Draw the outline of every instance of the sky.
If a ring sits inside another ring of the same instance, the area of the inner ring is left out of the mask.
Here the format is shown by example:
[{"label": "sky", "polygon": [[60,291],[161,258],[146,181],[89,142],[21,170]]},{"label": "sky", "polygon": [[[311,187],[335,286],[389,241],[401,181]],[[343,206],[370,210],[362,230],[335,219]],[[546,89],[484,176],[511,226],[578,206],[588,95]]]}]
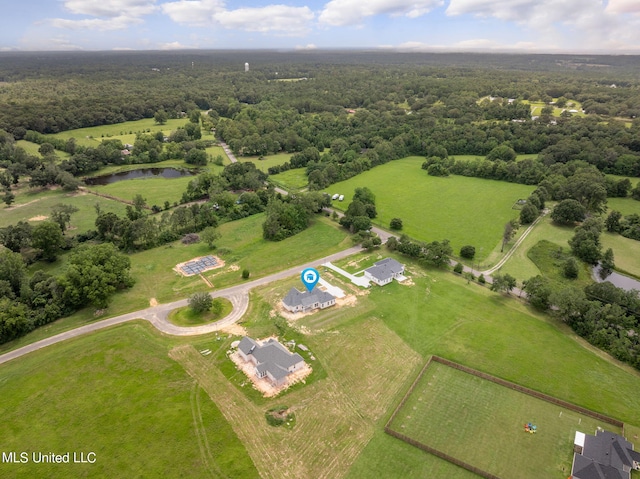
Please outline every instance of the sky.
[{"label": "sky", "polygon": [[295,49],[376,48],[409,51],[474,51],[576,53],[640,53],[640,0],[221,0],[15,0],[4,8],[0,23],[0,51],[98,50],[247,49]]}]

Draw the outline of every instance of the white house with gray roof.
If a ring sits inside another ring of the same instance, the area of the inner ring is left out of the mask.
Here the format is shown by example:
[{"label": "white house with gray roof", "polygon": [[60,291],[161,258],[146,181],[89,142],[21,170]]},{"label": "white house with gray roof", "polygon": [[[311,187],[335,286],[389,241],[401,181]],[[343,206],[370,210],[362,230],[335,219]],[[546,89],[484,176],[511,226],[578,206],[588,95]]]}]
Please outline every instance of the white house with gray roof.
[{"label": "white house with gray roof", "polygon": [[305,365],[304,360],[298,353],[292,353],[285,347],[276,340],[272,338],[261,344],[249,337],[243,337],[238,346],[238,351],[239,355],[244,361],[251,362],[255,367],[256,378],[267,378],[275,387],[283,385],[287,382],[287,377],[292,373],[300,369]]},{"label": "white house with gray roof", "polygon": [[405,279],[403,275],[404,271],[404,265],[392,258],[386,258],[377,262],[371,267],[364,271],[364,276],[380,286],[390,283],[394,278],[400,281]]},{"label": "white house with gray roof", "polygon": [[287,295],[283,299],[283,304],[286,309],[291,312],[306,312],[315,309],[323,309],[331,306],[335,304],[336,300],[335,296],[325,291],[315,288],[310,291],[301,292],[295,288],[291,288]]}]

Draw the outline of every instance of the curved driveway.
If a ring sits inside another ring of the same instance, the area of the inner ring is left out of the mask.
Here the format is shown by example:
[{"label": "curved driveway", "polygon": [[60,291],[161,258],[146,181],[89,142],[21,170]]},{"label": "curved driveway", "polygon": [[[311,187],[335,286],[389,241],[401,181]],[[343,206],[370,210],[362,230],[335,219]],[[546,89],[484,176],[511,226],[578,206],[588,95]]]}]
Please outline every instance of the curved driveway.
[{"label": "curved driveway", "polygon": [[210,293],[213,298],[224,297],[230,300],[233,305],[233,310],[228,316],[216,322],[205,325],[193,327],[182,327],[174,325],[168,321],[168,314],[174,309],[187,305],[187,298],[175,302],[162,304],[137,311],[99,321],[79,327],[33,343],[6,353],[0,356],[0,364],[53,344],[119,324],[138,319],[143,319],[148,321],[160,331],[166,334],[178,336],[185,336],[205,334],[217,331],[238,321],[248,309],[249,291],[254,288],[298,274],[307,267],[319,267],[322,263],[336,261],[361,251],[359,245],[342,251],[268,276]]}]

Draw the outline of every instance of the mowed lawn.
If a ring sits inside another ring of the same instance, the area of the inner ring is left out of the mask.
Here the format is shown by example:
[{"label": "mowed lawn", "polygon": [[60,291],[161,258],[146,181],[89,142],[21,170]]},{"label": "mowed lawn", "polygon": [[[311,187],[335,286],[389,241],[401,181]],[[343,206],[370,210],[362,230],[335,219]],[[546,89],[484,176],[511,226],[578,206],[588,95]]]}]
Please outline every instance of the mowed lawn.
[{"label": "mowed lawn", "polygon": [[106,139],[118,139],[125,143],[133,144],[136,133],[146,133],[153,134],[159,131],[163,131],[167,135],[174,130],[188,122],[188,118],[176,119],[169,119],[165,124],[161,125],[157,124],[153,118],[140,119],[142,120],[131,121],[109,125],[103,125],[66,131],[49,135],[54,138],[66,139],[75,138],[78,144],[86,146],[96,146]]},{"label": "mowed lawn", "polygon": [[[449,273],[423,269],[408,262],[408,273],[415,285],[402,285],[395,282],[382,288],[371,288],[369,296],[358,298],[358,309],[371,300],[374,307],[363,309],[360,316],[365,331],[368,318],[379,318],[425,360],[434,354],[620,420],[632,426],[626,427],[628,439],[640,446],[640,442],[634,438],[640,424],[640,372],[616,361],[577,337],[567,326],[532,310],[520,302],[489,290]],[[427,477],[452,479],[478,477],[384,433],[382,421],[373,437],[352,467],[347,477],[354,479],[366,477],[404,478],[411,477]],[[570,440],[567,444],[557,444],[566,458],[566,473],[549,476],[541,473],[538,477],[566,478],[571,465],[569,457],[573,448]],[[545,458],[547,462],[556,461],[556,455]],[[385,421],[390,417],[395,407],[388,410]],[[535,420],[522,417],[522,423]],[[538,423],[542,434],[548,431]],[[358,318],[349,321],[357,324]]]},{"label": "mowed lawn", "polygon": [[160,177],[156,178],[146,178],[126,180],[100,186],[96,185],[87,187],[93,191],[130,201],[138,194],[142,195],[146,200],[148,206],[158,205],[162,207],[165,201],[169,201],[169,203],[179,202],[188,185],[194,178],[194,176],[185,176],[169,179]]},{"label": "mowed lawn", "polygon": [[278,166],[289,161],[292,155],[291,153],[281,153],[277,154],[264,156],[262,160],[257,157],[237,157],[237,160],[241,162],[251,162],[255,164],[257,169],[267,173],[269,167]]},{"label": "mowed lawn", "polygon": [[[437,450],[500,477],[515,477],[526,479],[565,477],[570,469],[566,465],[571,462],[573,441],[576,430],[591,434],[599,427],[620,434],[621,429],[610,424],[553,404],[436,362],[432,361],[391,425],[393,429]],[[537,426],[536,434],[527,433],[523,428],[527,422]]]},{"label": "mowed lawn", "polygon": [[73,236],[91,229],[95,229],[95,221],[97,214],[94,205],[98,204],[102,212],[113,212],[122,216],[125,212],[125,205],[117,201],[80,192],[70,193],[59,190],[33,191],[22,189],[16,196],[16,204],[10,207],[0,207],[0,228],[15,224],[21,221],[28,221],[33,225],[50,216],[52,207],[60,203],[77,207],[79,211],[71,215],[71,229],[66,232],[66,236]]},{"label": "mowed lawn", "polygon": [[278,174],[269,176],[269,181],[279,186],[289,189],[300,189],[306,187],[308,183],[308,180],[305,168],[295,168]]},{"label": "mowed lawn", "polygon": [[505,223],[519,215],[519,211],[511,208],[518,199],[528,197],[535,187],[503,182],[458,176],[442,178],[429,176],[421,167],[424,158],[410,157],[379,166],[348,180],[330,186],[325,191],[331,194],[337,193],[346,195],[343,202],[333,201],[334,207],[346,210],[353,196],[356,187],[367,187],[375,193],[378,216],[373,222],[388,229],[391,218],[398,217],[403,221],[403,232],[416,239],[426,241],[449,239],[456,255],[462,246],[469,244],[476,247],[476,260],[483,261],[501,240]]},{"label": "mowed lawn", "polygon": [[258,474],[246,450],[220,411],[209,397],[185,371],[167,356],[169,346],[145,323],[134,323],[106,330],[53,346],[0,366],[0,413],[3,419],[2,450],[64,454],[68,452],[95,453],[96,462],[92,464],[0,464],[0,475],[4,478],[68,478],[72,477],[105,478],[163,477],[168,478],[191,477],[237,477],[258,478]]}]

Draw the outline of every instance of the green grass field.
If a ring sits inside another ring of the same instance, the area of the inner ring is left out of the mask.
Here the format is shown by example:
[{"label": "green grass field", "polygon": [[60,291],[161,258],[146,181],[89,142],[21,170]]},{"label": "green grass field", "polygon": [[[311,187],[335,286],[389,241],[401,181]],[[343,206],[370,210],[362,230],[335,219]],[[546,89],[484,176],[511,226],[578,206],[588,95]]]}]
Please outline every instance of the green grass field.
[{"label": "green grass field", "polygon": [[292,155],[291,153],[280,153],[278,154],[265,156],[261,161],[258,157],[237,157],[237,160],[241,162],[251,162],[255,164],[257,169],[267,173],[268,168],[274,166],[278,166],[289,161]]},{"label": "green grass field", "polygon": [[0,475],[4,478],[31,478],[35,477],[64,478],[72,477],[103,478],[161,477],[170,478],[184,477],[187,470],[190,477],[259,477],[246,450],[221,412],[207,395],[181,367],[167,356],[169,345],[147,324],[137,323],[118,327],[56,345],[0,367],[0,411],[3,418],[2,451],[53,452],[95,452],[96,464],[0,464]]},{"label": "green grass field", "polygon": [[225,298],[217,298],[222,304],[222,308],[220,314],[215,314],[211,311],[207,311],[203,313],[195,313],[189,306],[172,310],[167,319],[176,326],[195,326],[209,323],[225,317],[232,311],[233,307],[230,301]]},{"label": "green grass field", "polygon": [[[19,140],[16,142],[16,146],[20,147],[25,150],[29,154],[41,159],[42,155],[39,152],[40,145],[26,140]],[[55,150],[55,155],[61,160],[65,159],[70,158],[71,155],[65,151]]]},{"label": "green grass field", "polygon": [[64,139],[75,138],[78,144],[86,146],[97,146],[104,139],[119,139],[124,143],[134,144],[136,133],[142,133],[149,129],[151,134],[161,130],[167,135],[172,131],[186,123],[189,118],[175,119],[170,119],[163,125],[157,125],[153,118],[148,118],[140,120],[131,121],[110,125],[104,125],[71,130],[50,135],[51,137]]},{"label": "green grass field", "polygon": [[[255,402],[220,372],[220,354],[204,357],[197,351],[206,348],[222,352],[233,338],[217,341],[212,337],[173,339],[172,356],[214,401],[254,461],[260,475],[267,478],[327,477],[384,478],[428,477],[454,479],[472,478],[470,473],[382,433],[383,426],[428,356],[435,354],[636,425],[640,424],[640,374],[612,360],[574,335],[566,326],[529,310],[525,305],[446,272],[426,270],[398,256],[406,264],[411,283],[372,288],[366,294],[323,271],[321,275],[356,296],[354,303],[322,311],[291,323],[327,374],[324,378],[295,389],[281,398]],[[77,349],[75,341],[39,351],[27,357],[0,367],[0,404],[19,400],[20,408],[7,423],[14,425],[13,417],[49,417],[49,408],[71,437],[84,437],[85,424],[72,420],[79,413],[70,407],[58,409],[60,404],[103,404],[93,398],[103,390],[90,380],[85,387],[55,389],[61,398],[43,403],[40,379],[24,373],[8,374],[9,368],[33,361],[43,364],[74,368],[74,378],[91,378],[84,371],[83,355],[97,349],[119,372],[125,399],[141,376],[149,389],[169,390],[181,397],[189,397],[194,384],[177,379],[170,368],[160,376],[153,374],[157,357],[134,341],[130,328],[140,329],[139,324],[111,330],[119,342],[100,345],[103,333],[86,337]],[[139,271],[148,271],[136,297],[149,297],[141,290],[160,288],[173,296],[188,297],[188,288],[176,292],[172,287],[178,284],[164,268],[182,259],[197,256],[199,245],[144,252],[134,263]],[[273,322],[278,299],[298,279],[294,278],[254,290],[249,309],[242,323],[250,335],[261,337],[278,332]],[[294,429],[271,428],[264,419],[265,410],[285,402],[297,415]],[[164,445],[179,441],[197,451],[197,438],[175,437],[193,424],[193,417],[188,415],[171,416],[171,434],[162,436]],[[10,448],[26,443],[38,445],[41,423],[35,433],[25,418],[12,432]],[[132,402],[126,414],[136,419],[141,412],[152,418],[164,411],[165,402]],[[239,222],[234,233],[223,233],[228,249],[235,241],[245,241],[236,251],[251,247],[251,240],[245,233],[256,227]],[[108,450],[122,444],[122,432],[116,428],[102,428],[99,445]],[[134,477],[141,474],[130,468],[128,450],[122,451],[119,464],[111,465],[111,476]],[[298,246],[284,241],[273,259],[262,258],[276,270],[285,267],[276,263]],[[388,255],[384,251],[358,254],[350,260],[361,265]],[[163,344],[162,361],[166,361],[167,340],[153,333],[150,341]],[[115,361],[117,354],[132,358],[135,368]],[[21,378],[12,390],[7,389],[7,377]],[[237,458],[235,467],[251,467],[248,459]],[[145,445],[148,432],[139,430],[136,440]],[[103,415],[108,424],[116,424],[109,408]],[[113,308],[118,308],[125,295],[117,295]],[[175,399],[174,409],[183,403]],[[100,372],[94,363],[91,372]]]},{"label": "green grass field", "polygon": [[269,181],[277,186],[290,190],[302,189],[308,185],[308,180],[305,168],[296,168],[274,175],[269,176]]},{"label": "green grass field", "polygon": [[137,194],[141,194],[146,200],[148,206],[156,205],[161,206],[168,200],[170,203],[179,202],[183,194],[186,190],[188,183],[195,178],[192,176],[183,176],[183,177],[167,179],[162,177],[156,178],[147,178],[126,180],[100,186],[96,185],[87,187],[92,191],[131,201]]},{"label": "green grass field", "polygon": [[[572,458],[574,436],[576,431],[593,434],[598,426],[620,434],[622,429],[587,416],[436,362],[432,362],[403,406],[399,409],[391,428],[441,452],[500,477],[537,478],[562,478],[567,476]],[[537,430],[534,435],[524,430],[524,423],[536,424]]]},{"label": "green grass field", "polygon": [[[245,268],[250,270],[251,280],[340,251],[352,245],[345,231],[326,218],[318,217],[308,229],[288,239],[278,242],[270,242],[261,238],[264,215],[260,214],[236,221],[223,224],[219,228],[221,238],[216,242],[217,250],[211,250],[204,242],[185,246],[179,241],[149,250],[131,254],[131,274],[137,282],[131,289],[115,294],[105,314],[98,318],[94,317],[94,308],[87,308],[36,330],[12,342],[0,345],[0,353],[5,352],[58,333],[101,319],[148,307],[152,298],[164,303],[185,298],[196,292],[211,290],[199,277],[184,277],[172,270],[177,264],[201,256],[213,254],[221,257],[226,263],[224,268],[209,271],[204,274],[216,289],[242,283],[241,272]],[[61,255],[55,263],[35,263],[29,271],[43,270],[51,274],[59,274],[65,269],[66,255]]]},{"label": "green grass field", "polygon": [[16,197],[16,204],[9,208],[0,209],[0,228],[22,221],[30,221],[34,226],[40,217],[50,215],[52,206],[60,203],[73,205],[80,210],[71,216],[71,229],[65,233],[70,236],[95,228],[95,219],[97,215],[95,208],[97,202],[103,212],[113,212],[119,215],[123,215],[125,211],[125,205],[116,201],[84,193],[70,193],[60,190],[30,191],[24,188],[19,191]]},{"label": "green grass field", "polygon": [[331,194],[338,193],[345,195],[345,202],[333,201],[335,208],[346,209],[353,195],[355,188],[367,186],[376,196],[377,217],[373,222],[388,228],[391,219],[396,216],[403,220],[403,232],[416,239],[427,241],[449,239],[456,255],[463,245],[470,244],[476,247],[476,260],[483,261],[501,241],[504,225],[510,219],[518,217],[518,211],[511,208],[515,201],[529,195],[533,187],[502,182],[457,176],[438,178],[430,176],[420,168],[424,159],[417,157],[410,157],[385,164],[363,173],[349,180],[332,185],[324,191]]}]

